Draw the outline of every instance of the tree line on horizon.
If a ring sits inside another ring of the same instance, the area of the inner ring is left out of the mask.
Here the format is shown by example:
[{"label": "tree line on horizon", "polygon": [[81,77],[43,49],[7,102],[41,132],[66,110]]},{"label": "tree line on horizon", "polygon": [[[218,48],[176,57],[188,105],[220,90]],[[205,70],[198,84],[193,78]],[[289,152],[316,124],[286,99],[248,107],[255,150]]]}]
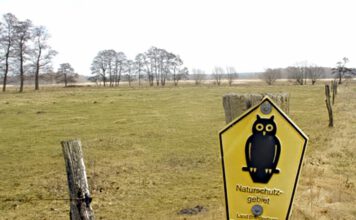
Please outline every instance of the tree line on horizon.
[{"label": "tree line on horizon", "polygon": [[[168,79],[171,80],[176,87],[181,79],[189,79],[194,81],[195,85],[199,85],[205,80],[212,80],[214,84],[220,86],[223,80],[227,81],[228,85],[231,86],[234,80],[238,79],[239,75],[233,66],[227,66],[225,69],[220,66],[215,66],[211,73],[207,73],[201,69],[193,68],[189,74],[188,68],[183,66],[183,62],[179,55],[176,55],[160,48],[155,47],[151,47],[146,52],[137,54],[134,60],[129,60],[123,52],[117,52],[112,49],[99,51],[93,60],[91,67],[92,74],[94,75],[90,80],[104,86],[119,86],[120,81],[127,81],[130,87],[133,81],[138,81],[138,85],[141,86],[143,80],[148,82],[149,86],[165,86]],[[281,78],[288,79],[298,85],[306,85],[309,81],[313,86],[319,79],[329,77],[333,75],[338,79],[338,83],[342,84],[342,79],[350,77],[356,74],[355,69],[345,67],[349,60],[345,57],[338,62],[335,68],[322,67],[315,64],[309,63],[307,61],[299,62],[286,68],[267,68],[264,72],[256,74],[258,78],[264,81],[269,85],[271,85]]]},{"label": "tree line on horizon", "polygon": [[292,66],[285,68],[267,68],[264,72],[259,74],[259,78],[265,81],[269,86],[276,82],[276,80],[283,78],[288,79],[294,81],[298,85],[306,85],[309,80],[313,86],[319,79],[334,75],[334,77],[338,80],[338,84],[341,84],[343,79],[349,78],[356,74],[356,69],[345,67],[349,60],[346,56],[342,60],[336,63],[336,67],[330,68],[323,67],[313,64],[308,63],[307,61],[299,62]]},{"label": "tree line on horizon", "polygon": [[[243,74],[238,74],[235,68],[231,66],[224,67],[216,66],[209,74],[198,68],[194,68],[190,71],[183,64],[182,58],[178,55],[161,48],[153,46],[146,51],[138,54],[133,59],[129,59],[124,52],[118,51],[111,49],[99,51],[92,61],[91,68],[92,77],[88,79],[100,85],[113,87],[120,85],[120,82],[127,81],[130,87],[135,80],[140,87],[144,81],[150,86],[165,86],[167,81],[171,81],[176,87],[181,80],[189,79],[194,81],[195,85],[199,85],[205,80],[212,80],[215,85],[221,85],[224,79],[230,87],[237,78]],[[76,78],[79,76],[74,70],[70,63],[61,63],[56,72],[53,71],[52,60],[58,52],[52,49],[48,42],[50,36],[45,26],[35,26],[30,19],[23,20],[19,20],[14,14],[8,13],[3,15],[2,20],[0,20],[0,78],[2,82],[2,91],[5,92],[7,83],[16,81],[20,83],[19,92],[23,92],[24,84],[24,80],[34,81],[35,90],[39,89],[40,80],[60,83],[64,83],[65,87],[70,83],[76,82]],[[350,60],[345,57],[332,68],[326,68],[304,62],[300,62],[286,68],[268,68],[264,72],[256,74],[260,79],[265,81],[268,85],[272,85],[277,79],[286,78],[295,81],[296,84],[303,85],[309,81],[314,85],[318,79],[326,77],[330,72],[336,76],[340,84],[344,78],[352,76],[356,74],[356,70],[345,66]]]}]

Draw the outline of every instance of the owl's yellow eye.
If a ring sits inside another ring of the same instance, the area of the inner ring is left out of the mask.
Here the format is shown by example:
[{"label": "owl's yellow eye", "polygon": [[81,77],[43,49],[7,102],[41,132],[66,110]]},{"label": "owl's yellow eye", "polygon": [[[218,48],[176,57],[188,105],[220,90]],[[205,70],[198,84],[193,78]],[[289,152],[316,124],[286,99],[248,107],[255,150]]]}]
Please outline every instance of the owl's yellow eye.
[{"label": "owl's yellow eye", "polygon": [[273,125],[269,124],[266,126],[266,131],[269,132],[271,132],[273,129]]},{"label": "owl's yellow eye", "polygon": [[256,130],[258,131],[262,131],[264,128],[263,124],[260,123],[256,125]]}]

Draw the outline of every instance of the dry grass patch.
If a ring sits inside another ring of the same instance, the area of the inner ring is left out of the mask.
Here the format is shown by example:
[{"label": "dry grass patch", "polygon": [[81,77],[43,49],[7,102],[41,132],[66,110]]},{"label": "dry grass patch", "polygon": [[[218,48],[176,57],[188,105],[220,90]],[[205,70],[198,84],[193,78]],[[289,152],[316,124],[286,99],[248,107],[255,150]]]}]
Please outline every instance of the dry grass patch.
[{"label": "dry grass patch", "polygon": [[[324,99],[324,85],[305,86],[275,85],[277,86],[243,85],[229,87],[203,86],[199,87],[187,86],[175,88],[69,88],[45,88],[39,92],[11,93],[0,94],[0,167],[0,205],[1,219],[68,219],[69,203],[63,199],[68,198],[68,193],[64,162],[60,145],[61,140],[78,138],[82,140],[85,160],[93,198],[93,207],[97,219],[225,219],[224,195],[218,136],[218,132],[225,124],[222,102],[222,96],[229,92],[289,92],[291,96],[290,116],[306,133],[311,139],[297,193],[293,219],[333,219],[342,218],[351,219],[355,217],[355,171],[354,161],[355,143],[354,134],[356,121],[355,114],[356,101],[355,92],[356,85],[351,84],[346,88],[340,87],[335,106],[335,128],[329,130]],[[203,211],[188,215],[178,214],[181,209],[191,209],[198,206],[204,207]]]}]

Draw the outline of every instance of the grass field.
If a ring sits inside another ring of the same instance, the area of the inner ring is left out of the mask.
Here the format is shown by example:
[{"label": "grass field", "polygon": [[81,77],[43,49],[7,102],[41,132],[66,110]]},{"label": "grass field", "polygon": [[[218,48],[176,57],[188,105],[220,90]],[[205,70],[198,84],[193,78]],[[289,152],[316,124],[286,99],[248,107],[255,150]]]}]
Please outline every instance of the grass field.
[{"label": "grass field", "polygon": [[[69,207],[65,167],[60,141],[78,138],[82,141],[89,182],[93,198],[93,208],[97,219],[225,219],[224,193],[218,132],[225,124],[222,96],[229,92],[289,92],[291,96],[289,115],[304,132],[309,136],[310,140],[295,201],[292,219],[356,219],[356,170],[355,161],[356,143],[355,139],[356,127],[356,84],[341,86],[334,106],[335,116],[335,128],[327,128],[328,121],[324,98],[324,84],[312,86],[294,86],[290,85],[266,86],[254,84],[228,87],[204,86],[200,87],[188,86],[160,88],[97,88],[93,87],[73,88],[45,88],[38,92],[29,91],[21,94],[12,91],[0,94],[0,219],[68,219]],[[185,208],[192,208],[198,205],[203,206],[203,211],[196,215],[177,215],[178,211]]]}]

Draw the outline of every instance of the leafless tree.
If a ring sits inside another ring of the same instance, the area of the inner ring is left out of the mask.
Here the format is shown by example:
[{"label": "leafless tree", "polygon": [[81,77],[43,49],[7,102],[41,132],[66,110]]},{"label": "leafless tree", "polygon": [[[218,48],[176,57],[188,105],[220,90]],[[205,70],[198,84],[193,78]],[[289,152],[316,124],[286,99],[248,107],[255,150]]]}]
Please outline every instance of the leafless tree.
[{"label": "leafless tree", "polygon": [[57,72],[57,82],[64,82],[66,88],[68,85],[68,83],[72,83],[76,81],[76,78],[78,78],[78,74],[75,73],[73,68],[72,67],[69,63],[62,63],[58,69]]},{"label": "leafless tree", "polygon": [[133,71],[133,66],[134,62],[131,60],[127,60],[126,63],[126,68],[127,78],[129,85],[129,87],[131,87],[131,83],[135,80],[134,79],[132,75]]},{"label": "leafless tree", "polygon": [[35,79],[35,90],[39,90],[39,75],[41,70],[43,70],[47,71],[51,68],[51,64],[52,58],[58,53],[54,50],[52,50],[47,41],[49,37],[49,36],[48,32],[46,28],[42,26],[39,26],[34,28],[33,33],[34,47],[31,51],[32,62],[34,67]]},{"label": "leafless tree", "polygon": [[183,67],[185,68],[179,69],[178,73],[175,73],[173,76],[173,81],[175,86],[177,86],[179,81],[183,79],[189,78],[188,77],[189,73],[189,71],[187,67]]},{"label": "leafless tree", "polygon": [[[130,70],[131,79],[133,79],[133,74],[138,75],[139,85],[141,85],[142,74],[146,72],[150,87],[154,85],[154,83],[158,86],[165,86],[166,82],[174,75],[173,78],[179,74],[181,75],[181,67],[183,63],[179,56],[156,47],[150,47],[145,53],[141,53],[136,56],[134,63],[130,63],[130,68],[127,67],[129,61],[123,52],[116,52],[115,59],[111,59],[114,55],[113,50],[107,50],[99,51],[95,58],[93,60],[91,67],[92,74],[103,77],[105,87],[106,78],[106,74],[109,74],[110,83],[113,75],[115,85],[119,85],[121,74],[126,73],[129,68]],[[99,77],[95,77],[97,80]]]},{"label": "leafless tree", "polygon": [[291,66],[287,68],[287,72],[290,79],[295,80],[296,84],[303,85],[307,84],[306,83],[308,72],[307,70],[308,66],[306,61],[302,62],[298,62],[295,66]]},{"label": "leafless tree", "polygon": [[185,66],[183,69],[181,67],[183,63],[182,59],[178,56],[172,54],[172,56],[170,62],[170,67],[171,69],[173,82],[175,86],[177,86],[180,79],[181,80],[187,73],[188,75],[188,70]]},{"label": "leafless tree", "polygon": [[121,77],[127,67],[127,62],[128,60],[126,56],[123,52],[118,52],[116,53],[115,62],[114,74],[115,76],[115,85],[118,86],[119,86],[120,80],[121,82]]},{"label": "leafless tree", "polygon": [[238,74],[235,69],[234,67],[226,67],[226,76],[228,81],[228,85],[231,86],[234,80],[238,78]]},{"label": "leafless tree", "polygon": [[143,71],[144,73],[145,61],[145,55],[143,53],[139,53],[135,58],[134,66],[136,74],[137,74],[138,78],[138,85],[141,86],[141,80]]},{"label": "leafless tree", "polygon": [[15,15],[11,14],[12,13],[8,13],[3,16],[4,23],[0,23],[0,30],[1,28],[0,37],[0,49],[2,50],[0,62],[3,67],[3,86],[2,91],[4,92],[6,91],[7,79],[9,71],[9,63],[11,55],[12,55],[15,42],[15,25],[16,25],[18,21]]},{"label": "leafless tree", "polygon": [[273,69],[269,68],[264,71],[266,72],[263,72],[260,76],[261,79],[265,81],[268,85],[272,85],[275,81],[281,77],[281,69]]},{"label": "leafless tree", "polygon": [[174,60],[175,55],[166,51],[167,50],[161,49],[160,48],[159,66],[159,76],[161,84],[161,86],[165,86],[167,78],[168,78],[168,74],[170,73],[170,63],[173,58]]},{"label": "leafless tree", "polygon": [[29,19],[24,21],[18,21],[14,27],[15,33],[15,53],[17,57],[19,66],[20,84],[20,88],[19,92],[23,92],[24,81],[25,77],[25,70],[24,66],[27,59],[28,61],[28,55],[30,51],[28,45],[28,43],[31,39],[32,27],[32,23]]},{"label": "leafless tree", "polygon": [[219,86],[221,85],[221,80],[224,74],[224,69],[221,67],[215,67],[212,74],[216,84]]},{"label": "leafless tree", "polygon": [[154,79],[156,79],[156,85],[158,86],[160,81],[159,76],[159,70],[158,72],[159,67],[159,63],[160,53],[159,48],[153,47],[151,47],[145,54],[147,59],[146,64],[146,66],[149,71],[147,71],[148,77],[149,82],[150,86],[153,86]]},{"label": "leafless tree", "polygon": [[154,72],[154,66],[152,61],[152,57],[149,53],[149,51],[147,51],[146,53],[145,51],[143,58],[144,58],[144,62],[142,63],[144,63],[147,76],[147,79],[149,83],[149,86],[153,86],[154,84],[154,75],[153,70]]},{"label": "leafless tree", "polygon": [[94,58],[91,65],[91,74],[95,75],[97,80],[101,79],[103,82],[104,88],[106,85],[106,73],[107,67],[106,63],[105,58],[102,53],[101,50]]},{"label": "leafless tree", "polygon": [[112,87],[114,86],[114,81],[113,70],[115,63],[114,65],[116,55],[116,51],[111,49],[110,50],[106,50],[104,51],[105,61],[106,63],[109,76],[109,86]]},{"label": "leafless tree", "polygon": [[325,73],[325,69],[322,67],[315,65],[310,65],[307,69],[307,71],[309,78],[311,81],[312,85],[314,85],[318,79],[320,79]]},{"label": "leafless tree", "polygon": [[[163,49],[155,47],[151,47],[145,54],[145,58],[146,58],[145,62],[147,77],[149,81],[150,86],[153,86],[155,80],[157,86],[162,85],[160,86],[165,86],[167,80],[170,76],[178,73],[183,63],[179,55],[174,54],[167,51]],[[172,77],[175,78],[175,76]]]},{"label": "leafless tree", "polygon": [[295,66],[291,66],[287,67],[286,71],[289,79],[294,80],[298,84],[303,84],[304,80],[303,79],[303,73],[301,73],[299,72],[299,68]]},{"label": "leafless tree", "polygon": [[109,86],[114,86],[114,84],[119,83],[120,79],[117,74],[118,74],[118,70],[120,63],[121,62],[119,57],[121,54],[114,52],[116,51],[111,49],[109,50],[105,50],[99,51],[97,55],[94,58],[92,62],[91,68],[92,74],[98,75],[97,76],[97,78],[102,78],[103,83],[105,88],[107,79],[106,74],[109,74]]},{"label": "leafless tree", "polygon": [[192,77],[195,83],[195,85],[200,85],[202,82],[206,77],[206,75],[204,71],[200,69],[192,69]]},{"label": "leafless tree", "polygon": [[355,70],[351,69],[346,67],[346,65],[349,61],[350,60],[346,57],[345,56],[342,60],[342,61],[337,62],[337,64],[336,68],[333,68],[332,71],[333,74],[337,74],[336,75],[339,80],[338,84],[342,84],[342,80],[345,76],[350,75],[354,75],[356,74]]},{"label": "leafless tree", "polygon": [[50,70],[45,73],[40,75],[40,79],[47,83],[53,84],[56,83],[57,79],[58,78],[57,73],[52,70]]}]

